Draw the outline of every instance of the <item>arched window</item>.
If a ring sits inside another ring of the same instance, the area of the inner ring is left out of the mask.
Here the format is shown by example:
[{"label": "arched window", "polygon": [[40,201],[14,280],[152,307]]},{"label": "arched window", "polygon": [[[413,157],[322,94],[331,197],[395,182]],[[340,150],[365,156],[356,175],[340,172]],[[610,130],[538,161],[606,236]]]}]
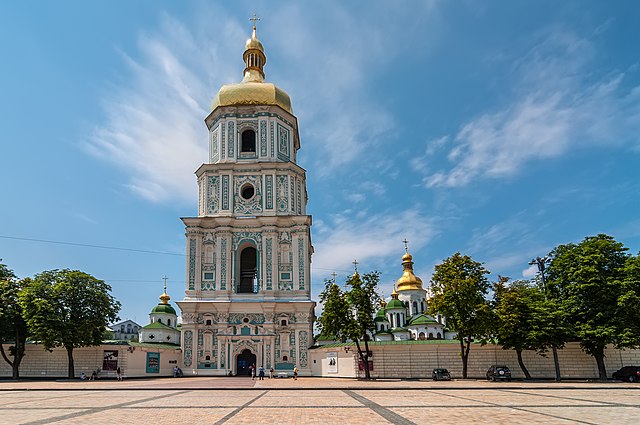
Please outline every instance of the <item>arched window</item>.
[{"label": "arched window", "polygon": [[167,325],[170,326],[171,326],[171,319],[167,319]]},{"label": "arched window", "polygon": [[430,332],[428,336],[428,339],[434,339],[434,337],[433,333]]},{"label": "arched window", "polygon": [[256,135],[255,131],[251,129],[247,129],[242,133],[241,140],[241,153],[256,153]]},{"label": "arched window", "polygon": [[412,314],[416,314],[419,313],[418,309],[418,305],[416,301],[413,301],[412,306],[413,304],[413,309]]},{"label": "arched window", "polygon": [[419,338],[417,339],[421,340],[425,340],[425,334],[424,332],[420,332],[419,334]]},{"label": "arched window", "polygon": [[162,323],[162,322],[161,318],[159,318],[156,320],[160,323]]},{"label": "arched window", "polygon": [[288,361],[288,357],[286,355],[282,357],[283,361],[283,362],[287,362]]},{"label": "arched window", "polygon": [[256,277],[257,267],[257,251],[254,247],[250,246],[243,249],[240,255],[240,281],[238,285],[238,293],[254,293],[253,282]]},{"label": "arched window", "polygon": [[287,326],[287,321],[288,320],[285,319],[281,320],[281,326]]},{"label": "arched window", "polygon": [[442,336],[440,332],[438,332],[437,335],[437,339],[442,339]]}]

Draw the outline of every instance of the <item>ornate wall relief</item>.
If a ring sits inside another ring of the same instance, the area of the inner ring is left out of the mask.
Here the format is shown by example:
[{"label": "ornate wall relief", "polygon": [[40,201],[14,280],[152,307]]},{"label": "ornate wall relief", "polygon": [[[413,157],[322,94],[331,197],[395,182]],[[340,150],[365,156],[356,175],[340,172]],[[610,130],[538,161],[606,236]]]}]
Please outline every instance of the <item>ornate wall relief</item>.
[{"label": "ornate wall relief", "polygon": [[300,367],[307,367],[308,363],[308,354],[307,350],[308,344],[308,332],[303,330],[299,332],[299,361]]},{"label": "ornate wall relief", "polygon": [[304,252],[305,254],[305,245],[303,236],[299,236],[298,241],[298,264],[299,290],[305,290],[305,260],[304,262],[305,257]]},{"label": "ornate wall relief", "polygon": [[222,209],[225,210],[229,210],[229,176],[227,175],[223,175],[222,178]]},{"label": "ornate wall relief", "polygon": [[285,127],[279,124],[278,124],[277,128],[278,134],[278,157],[283,160],[288,161],[290,156],[289,130]]},{"label": "ornate wall relief", "polygon": [[186,368],[192,365],[193,333],[190,329],[184,332],[184,364]]},{"label": "ornate wall relief", "polygon": [[267,155],[267,122],[261,119],[260,124],[260,129],[259,133],[260,143],[260,156],[262,157],[266,157]]},{"label": "ornate wall relief", "polygon": [[268,209],[273,209],[273,176],[271,175],[266,175],[265,177],[266,193],[266,203],[265,208]]},{"label": "ornate wall relief", "polygon": [[265,246],[266,254],[266,290],[272,290],[273,282],[272,274],[273,272],[272,268],[273,262],[272,242],[272,238],[268,237],[265,242],[266,248]]},{"label": "ornate wall relief", "polygon": [[222,290],[226,290],[227,274],[227,239],[223,237],[221,240],[221,271],[220,284],[221,282],[220,289]]},{"label": "ornate wall relief", "polygon": [[196,260],[196,238],[189,238],[189,277],[188,281],[189,283],[188,287],[190,291],[195,289]]},{"label": "ornate wall relief", "polygon": [[[260,175],[245,175],[243,176],[234,176],[234,213],[246,215],[250,215],[262,212],[262,187]],[[246,190],[249,186],[252,187],[252,197],[246,197],[250,192],[246,192]]]},{"label": "ornate wall relief", "polygon": [[277,178],[276,200],[278,212],[288,212],[289,195],[288,182],[288,177],[285,175],[278,175]]},{"label": "ornate wall relief", "polygon": [[229,159],[234,157],[235,137],[235,122],[231,121],[227,123],[228,133],[228,155]]},{"label": "ornate wall relief", "polygon": [[211,157],[210,162],[213,163],[217,162],[219,158],[218,145],[218,128],[217,126],[212,130],[211,135],[211,141],[210,139],[211,147]]},{"label": "ornate wall relief", "polygon": [[219,208],[219,192],[220,176],[208,176],[207,180],[206,193],[206,214],[214,214],[218,212]]}]

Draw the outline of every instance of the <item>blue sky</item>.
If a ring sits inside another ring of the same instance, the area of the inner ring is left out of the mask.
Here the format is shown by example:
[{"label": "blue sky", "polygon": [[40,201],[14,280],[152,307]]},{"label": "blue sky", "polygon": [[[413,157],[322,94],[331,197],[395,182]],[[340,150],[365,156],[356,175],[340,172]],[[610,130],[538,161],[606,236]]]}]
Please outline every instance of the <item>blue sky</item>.
[{"label": "blue sky", "polygon": [[[203,120],[220,85],[241,81],[243,47],[251,29],[248,19],[255,11],[261,18],[257,32],[267,51],[266,78],[289,92],[300,127],[299,163],[306,169],[312,227],[314,298],[333,271],[344,278],[357,257],[360,270],[380,270],[385,295],[401,273],[402,239],[408,238],[417,273],[427,282],[434,265],[458,250],[484,263],[491,272],[516,278],[533,276],[528,261],[562,243],[576,242],[588,235],[608,232],[636,253],[640,248],[640,5],[633,1],[428,1],[418,2],[144,1],[1,2],[0,7],[0,105],[2,206],[0,210],[0,258],[22,278],[52,268],[79,268],[109,282],[123,306],[121,317],[144,322],[162,290],[162,276],[166,274],[173,302],[183,297],[185,270],[183,217],[197,214],[195,170],[207,157],[207,132]],[[149,251],[141,252],[28,241],[23,238]]]}]

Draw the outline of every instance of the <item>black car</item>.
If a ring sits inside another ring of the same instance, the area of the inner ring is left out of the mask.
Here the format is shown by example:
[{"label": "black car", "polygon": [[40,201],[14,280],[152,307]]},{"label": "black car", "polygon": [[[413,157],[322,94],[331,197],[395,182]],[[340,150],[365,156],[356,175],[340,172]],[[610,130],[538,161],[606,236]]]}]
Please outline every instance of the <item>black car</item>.
[{"label": "black car", "polygon": [[502,365],[492,365],[486,373],[487,380],[495,381],[498,380],[504,380],[511,381],[511,373],[510,369],[506,366]]},{"label": "black car", "polygon": [[446,380],[448,381],[452,379],[451,376],[450,372],[446,369],[441,368],[437,368],[432,370],[432,379],[435,381],[442,380]]},{"label": "black car", "polygon": [[640,382],[640,366],[625,366],[613,373],[612,378],[614,379],[626,381],[631,382]]}]

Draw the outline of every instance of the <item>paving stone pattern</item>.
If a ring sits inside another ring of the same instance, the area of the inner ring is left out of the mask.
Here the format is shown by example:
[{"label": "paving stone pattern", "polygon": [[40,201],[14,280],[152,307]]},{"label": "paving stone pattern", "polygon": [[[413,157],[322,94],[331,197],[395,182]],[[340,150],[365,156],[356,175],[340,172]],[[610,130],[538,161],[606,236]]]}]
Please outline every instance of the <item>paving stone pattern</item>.
[{"label": "paving stone pattern", "polygon": [[479,381],[432,382],[428,381],[381,381],[367,382],[343,379],[302,378],[298,380],[280,379],[260,381],[238,378],[191,378],[146,380],[83,382],[29,381],[14,382],[0,381],[0,424],[108,424],[121,423],[165,425],[180,424],[198,425],[247,424],[402,424],[500,424],[504,423],[551,424],[640,424],[640,385],[616,383],[538,383],[516,382],[495,384]]}]

